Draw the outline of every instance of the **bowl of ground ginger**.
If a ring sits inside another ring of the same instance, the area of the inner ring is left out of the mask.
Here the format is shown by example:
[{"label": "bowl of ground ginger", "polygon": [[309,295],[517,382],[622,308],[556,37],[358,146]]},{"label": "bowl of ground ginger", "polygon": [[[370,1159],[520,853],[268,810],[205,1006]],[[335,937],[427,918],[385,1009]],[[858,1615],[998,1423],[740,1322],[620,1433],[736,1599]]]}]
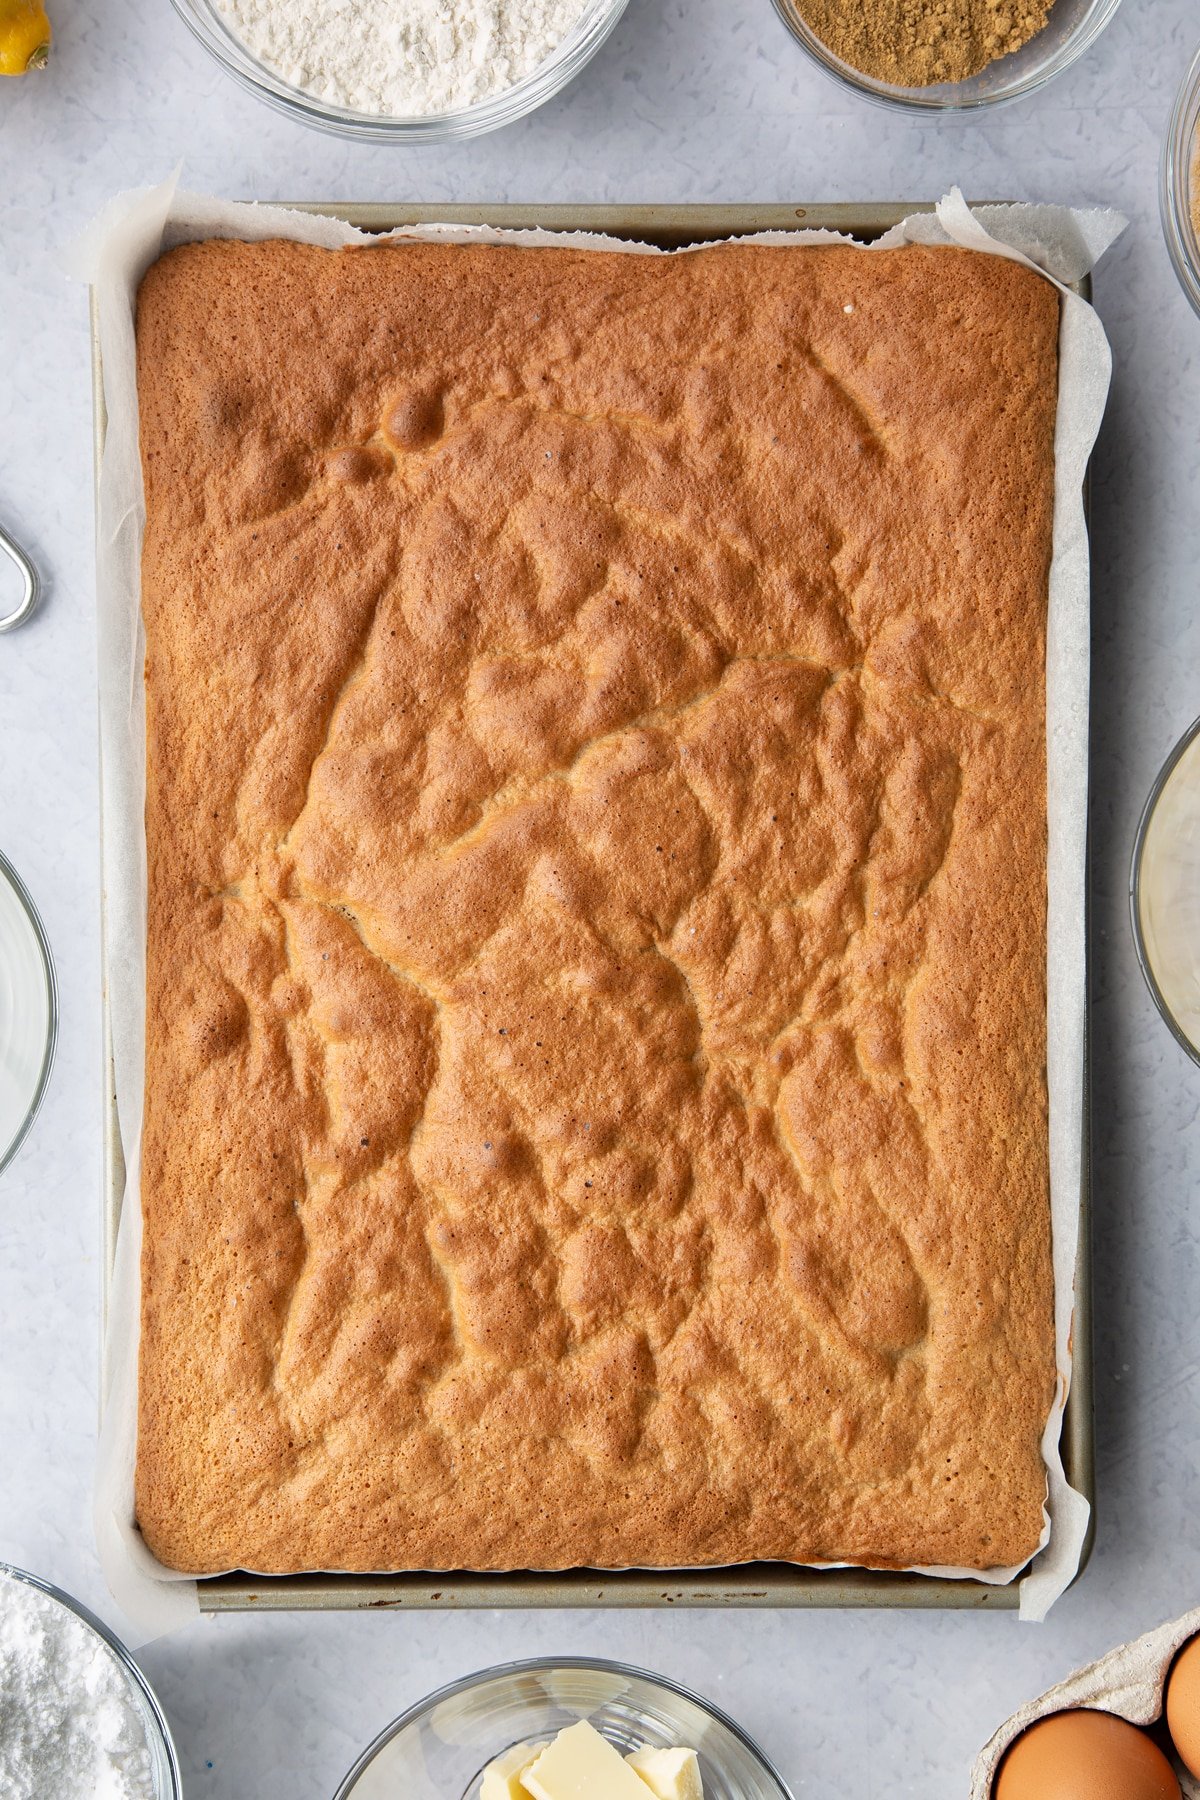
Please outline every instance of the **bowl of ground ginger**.
[{"label": "bowl of ground ginger", "polygon": [[1161,170],[1160,198],[1163,227],[1170,256],[1180,281],[1193,307],[1200,314],[1200,53],[1199,49],[1185,76],[1176,99],[1164,147]]},{"label": "bowl of ground ginger", "polygon": [[968,111],[1014,100],[1038,89],[1085,53],[1111,19],[1121,0],[772,0],[787,29],[830,77],[870,99],[913,112]]}]

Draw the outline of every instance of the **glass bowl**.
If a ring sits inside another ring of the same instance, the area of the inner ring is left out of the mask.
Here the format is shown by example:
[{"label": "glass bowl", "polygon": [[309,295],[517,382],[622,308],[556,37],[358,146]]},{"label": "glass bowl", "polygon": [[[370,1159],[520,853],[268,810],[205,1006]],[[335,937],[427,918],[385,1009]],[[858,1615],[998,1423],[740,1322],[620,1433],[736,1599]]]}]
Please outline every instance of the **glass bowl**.
[{"label": "glass bowl", "polygon": [[996,60],[978,74],[963,81],[919,87],[904,87],[886,83],[847,64],[822,42],[801,15],[795,0],[772,0],[776,11],[789,31],[829,77],[870,101],[916,114],[969,112],[1019,99],[1039,89],[1072,64],[1089,49],[1116,13],[1120,0],[1056,0],[1043,29],[1017,51]]},{"label": "glass bowl", "polygon": [[1184,78],[1173,109],[1162,158],[1160,182],[1160,207],[1167,248],[1179,279],[1194,309],[1200,314],[1200,236],[1193,213],[1193,202],[1200,202],[1200,54],[1198,50]]},{"label": "glass bowl", "polygon": [[706,1800],[792,1800],[788,1789],[760,1751],[736,1724],[707,1702],[672,1682],[632,1667],[600,1660],[561,1658],[512,1663],[485,1670],[438,1690],[390,1724],[360,1757],[336,1791],[335,1800],[473,1800],[485,1765],[516,1743],[555,1735],[561,1729],[585,1717],[624,1754],[644,1744],[667,1746],[683,1743],[699,1751]]},{"label": "glass bowl", "polygon": [[151,1761],[155,1800],[182,1800],[182,1785],[177,1756],[166,1720],[155,1696],[140,1668],[120,1640],[83,1604],[56,1586],[24,1570],[0,1560],[0,1577],[17,1581],[37,1590],[74,1615],[94,1634],[100,1638],[123,1672],[134,1709],[142,1726]]},{"label": "glass bowl", "polygon": [[1194,1062],[1200,1064],[1200,722],[1198,718],[1173,748],[1151,788],[1135,837],[1130,883],[1132,929],[1138,961],[1155,1004],[1179,1044]]},{"label": "glass bowl", "polygon": [[22,881],[5,857],[0,853],[0,1173],[11,1163],[31,1127],[46,1089],[54,1054],[57,1031],[57,990],[49,946],[38,913]]},{"label": "glass bowl", "polygon": [[238,83],[271,105],[304,124],[342,136],[407,145],[469,138],[518,120],[557,94],[583,69],[612,32],[629,0],[589,0],[576,26],[546,61],[514,86],[459,111],[406,117],[353,112],[308,94],[262,64],[232,32],[210,0],[172,0],[177,12],[203,45]]}]

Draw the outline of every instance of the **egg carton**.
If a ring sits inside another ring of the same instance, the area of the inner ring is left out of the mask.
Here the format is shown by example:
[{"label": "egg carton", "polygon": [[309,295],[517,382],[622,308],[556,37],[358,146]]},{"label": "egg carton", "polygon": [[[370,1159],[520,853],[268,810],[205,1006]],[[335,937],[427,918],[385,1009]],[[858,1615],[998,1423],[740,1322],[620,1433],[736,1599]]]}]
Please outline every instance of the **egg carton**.
[{"label": "egg carton", "polygon": [[[1008,1747],[1030,1726],[1051,1714],[1074,1709],[1091,1709],[1111,1713],[1141,1728],[1153,1724],[1163,1715],[1166,1677],[1179,1649],[1200,1631],[1200,1607],[1108,1653],[1017,1710],[994,1734],[977,1757],[972,1773],[970,1800],[990,1800],[997,1771]],[[1185,1800],[1200,1800],[1200,1782],[1193,1778],[1172,1758]]]}]

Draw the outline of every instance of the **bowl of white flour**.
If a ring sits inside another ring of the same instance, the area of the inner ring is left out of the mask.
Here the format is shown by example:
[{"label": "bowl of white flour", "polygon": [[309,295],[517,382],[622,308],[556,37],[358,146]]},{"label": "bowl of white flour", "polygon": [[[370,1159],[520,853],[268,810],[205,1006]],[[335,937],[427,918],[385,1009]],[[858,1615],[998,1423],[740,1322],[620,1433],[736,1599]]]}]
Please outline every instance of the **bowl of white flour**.
[{"label": "bowl of white flour", "polygon": [[0,1794],[7,1800],[179,1800],[181,1785],[177,1761],[165,1719],[143,1675],[119,1641],[86,1608],[53,1586],[8,1564],[0,1563]]},{"label": "bowl of white flour", "polygon": [[440,141],[476,135],[520,118],[559,92],[589,61],[615,26],[628,0],[172,0],[186,24],[234,78],[269,103],[308,124],[346,136],[407,143]]}]

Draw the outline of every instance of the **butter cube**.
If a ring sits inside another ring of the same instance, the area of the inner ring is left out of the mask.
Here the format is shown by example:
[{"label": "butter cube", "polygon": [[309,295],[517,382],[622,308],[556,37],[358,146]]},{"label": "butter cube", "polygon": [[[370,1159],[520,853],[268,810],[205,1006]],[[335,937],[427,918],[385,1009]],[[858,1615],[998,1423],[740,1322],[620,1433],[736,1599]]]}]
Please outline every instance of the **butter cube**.
[{"label": "butter cube", "polygon": [[478,1800],[528,1800],[527,1792],[521,1784],[520,1778],[546,1747],[546,1740],[514,1745],[491,1762],[484,1771]]},{"label": "butter cube", "polygon": [[702,1780],[696,1751],[683,1746],[670,1748],[644,1747],[628,1755],[625,1760],[657,1800],[704,1800]]},{"label": "butter cube", "polygon": [[522,1786],[536,1800],[647,1800],[647,1787],[622,1759],[621,1755],[585,1720],[562,1730],[521,1777]]}]

